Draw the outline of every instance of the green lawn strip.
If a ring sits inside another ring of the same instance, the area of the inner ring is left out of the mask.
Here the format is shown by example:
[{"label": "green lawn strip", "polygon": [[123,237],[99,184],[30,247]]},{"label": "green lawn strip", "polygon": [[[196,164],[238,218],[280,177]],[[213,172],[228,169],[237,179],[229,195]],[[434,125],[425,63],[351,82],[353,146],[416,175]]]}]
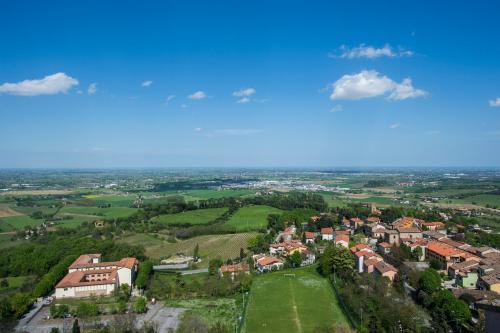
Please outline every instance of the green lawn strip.
[{"label": "green lawn strip", "polygon": [[200,209],[173,214],[165,214],[156,217],[152,220],[161,224],[172,225],[180,225],[189,224],[193,225],[200,224],[205,224],[210,222],[216,219],[223,214],[229,209],[227,208],[210,208],[206,209]]},{"label": "green lawn strip", "polygon": [[267,218],[269,214],[281,214],[282,210],[273,207],[262,205],[252,205],[240,208],[230,219],[227,223],[228,227],[229,226],[235,227],[238,231],[258,230],[267,227]]}]

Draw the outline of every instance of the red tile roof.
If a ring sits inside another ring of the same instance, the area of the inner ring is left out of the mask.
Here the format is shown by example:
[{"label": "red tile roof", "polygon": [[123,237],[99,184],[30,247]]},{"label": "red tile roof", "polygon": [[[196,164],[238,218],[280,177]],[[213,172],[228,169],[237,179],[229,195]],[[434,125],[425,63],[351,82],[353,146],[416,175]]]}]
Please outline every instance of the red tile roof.
[{"label": "red tile roof", "polygon": [[389,248],[392,246],[388,243],[386,242],[382,242],[378,244],[380,246],[384,248]]},{"label": "red tile roof", "polygon": [[348,243],[349,241],[349,236],[348,236],[344,234],[338,234],[340,235],[336,235],[335,240],[335,242],[344,241]]},{"label": "red tile roof", "polygon": [[220,268],[221,273],[232,272],[238,272],[242,271],[246,272],[249,271],[249,265],[246,263],[237,263],[239,264],[227,265],[222,265]]},{"label": "red tile roof", "polygon": [[[83,286],[98,285],[114,284],[116,282],[117,274],[117,269],[98,269],[100,270],[82,271],[77,271],[67,274],[56,286],[56,288],[63,288]],[[108,277],[100,279],[90,277],[98,274],[103,274]]]},{"label": "red tile roof", "polygon": [[270,256],[266,256],[258,260],[257,261],[258,264],[264,266],[276,263],[281,263],[283,262],[279,259],[275,257]]},{"label": "red tile roof", "polygon": [[308,239],[314,239],[316,237],[316,233],[312,232],[310,232],[306,231],[305,234],[305,238]]},{"label": "red tile roof", "polygon": [[321,234],[333,234],[333,228],[321,228]]}]

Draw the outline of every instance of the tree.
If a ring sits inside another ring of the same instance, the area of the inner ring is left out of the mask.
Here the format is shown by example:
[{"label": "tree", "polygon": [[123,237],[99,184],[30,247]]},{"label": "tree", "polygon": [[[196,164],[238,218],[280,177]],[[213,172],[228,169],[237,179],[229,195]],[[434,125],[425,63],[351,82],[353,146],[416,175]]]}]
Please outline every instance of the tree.
[{"label": "tree", "polygon": [[143,297],[138,297],[136,301],[134,307],[135,312],[139,314],[141,314],[147,312],[147,302],[145,298]]},{"label": "tree", "polygon": [[439,290],[441,287],[441,277],[437,271],[431,268],[429,268],[422,273],[419,279],[418,284],[419,289],[425,292],[430,295],[435,292]]},{"label": "tree", "polygon": [[93,302],[87,302],[83,301],[79,303],[77,307],[76,312],[77,317],[82,318],[93,317],[98,315],[99,311],[97,304]]},{"label": "tree", "polygon": [[78,319],[75,319],[74,323],[73,321],[72,332],[73,333],[80,333],[80,328],[79,324]]},{"label": "tree", "polygon": [[199,245],[200,244],[196,243],[193,253],[193,257],[195,261],[197,261],[199,256]]},{"label": "tree", "polygon": [[301,263],[302,263],[302,259],[301,255],[299,251],[295,251],[290,257],[289,259],[292,267],[300,267]]},{"label": "tree", "polygon": [[1,280],[0,283],[0,287],[3,288],[7,288],[9,287],[9,283],[7,279],[5,278]]},{"label": "tree", "polygon": [[60,331],[58,327],[52,327],[50,331],[50,333],[60,333]]},{"label": "tree", "polygon": [[349,250],[343,247],[330,244],[325,250],[323,254],[320,258],[320,268],[321,272],[324,276],[328,276],[334,273],[338,274],[343,277],[352,276],[353,272],[354,260]]},{"label": "tree", "polygon": [[12,309],[11,310],[11,305],[7,297],[4,297],[0,298],[0,321],[4,320],[5,319],[10,316]]},{"label": "tree", "polygon": [[214,259],[211,259],[209,262],[209,275],[214,275],[218,274],[218,270],[222,264],[222,261],[218,258]]},{"label": "tree", "polygon": [[243,248],[240,248],[240,256],[239,254],[240,262],[244,257],[245,259],[245,255],[246,255]]},{"label": "tree", "polygon": [[151,274],[153,270],[153,263],[149,260],[142,262],[139,268],[139,272],[135,281],[137,288],[141,289],[145,289],[148,283]]},{"label": "tree", "polygon": [[10,302],[12,310],[17,318],[20,318],[29,308],[31,304],[31,299],[29,294],[25,293],[16,293],[10,298]]}]

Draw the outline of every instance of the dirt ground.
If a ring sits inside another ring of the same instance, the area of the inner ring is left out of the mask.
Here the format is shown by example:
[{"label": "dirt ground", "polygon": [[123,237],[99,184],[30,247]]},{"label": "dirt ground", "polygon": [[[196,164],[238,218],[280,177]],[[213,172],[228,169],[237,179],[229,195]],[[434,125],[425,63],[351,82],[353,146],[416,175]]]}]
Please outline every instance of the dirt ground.
[{"label": "dirt ground", "polygon": [[0,204],[0,218],[5,217],[15,216],[24,215],[10,208],[8,205],[4,204]]},{"label": "dirt ground", "polygon": [[[159,333],[166,333],[175,332],[180,322],[181,316],[185,310],[181,308],[170,308],[157,303],[154,305],[148,305],[148,312],[144,314],[136,316],[135,325],[139,328],[143,326],[145,322],[155,322]],[[71,330],[74,318],[58,319],[46,319],[49,314],[49,307],[44,307],[32,320],[21,329],[26,332],[33,333],[50,333],[50,331],[53,327],[57,327],[62,332]],[[90,325],[95,323],[108,324],[114,320],[114,316],[110,315],[107,315],[87,320],[79,320],[81,326]]]}]

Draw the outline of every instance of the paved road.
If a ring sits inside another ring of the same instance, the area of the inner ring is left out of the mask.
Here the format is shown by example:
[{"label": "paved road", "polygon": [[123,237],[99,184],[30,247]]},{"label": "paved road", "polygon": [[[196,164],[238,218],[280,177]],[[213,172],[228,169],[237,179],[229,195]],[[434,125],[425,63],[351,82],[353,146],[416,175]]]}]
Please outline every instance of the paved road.
[{"label": "paved road", "polygon": [[17,331],[24,331],[29,323],[39,312],[44,304],[44,300],[40,298],[34,303],[34,304],[32,308],[24,317],[19,320],[18,324],[15,329]]}]

